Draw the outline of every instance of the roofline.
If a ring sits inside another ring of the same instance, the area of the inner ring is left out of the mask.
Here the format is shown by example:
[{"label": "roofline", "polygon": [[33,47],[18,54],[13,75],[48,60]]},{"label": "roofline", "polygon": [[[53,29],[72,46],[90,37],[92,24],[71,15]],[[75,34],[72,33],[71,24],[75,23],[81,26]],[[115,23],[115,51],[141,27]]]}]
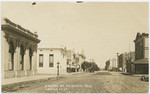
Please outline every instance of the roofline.
[{"label": "roofline", "polygon": [[38,44],[41,40],[38,39],[38,35],[36,33],[32,33],[32,32],[26,29],[15,23],[4,17],[3,17],[1,21],[2,22],[1,27],[2,32],[3,30],[8,32],[12,31],[14,31],[10,33],[17,33],[17,35],[21,36],[26,37],[31,40],[37,42]]},{"label": "roofline", "polygon": [[38,38],[38,35],[37,34],[32,32],[27,29],[24,28],[18,24],[15,23],[11,21],[7,18],[6,17],[2,17],[2,24],[0,25],[5,26],[11,26],[18,29],[19,30],[28,34],[32,35],[34,37]]},{"label": "roofline", "polygon": [[[137,33],[136,37],[134,41],[135,42],[138,40],[143,37],[149,38],[149,33]],[[140,34],[138,38],[137,40],[137,35]]]}]

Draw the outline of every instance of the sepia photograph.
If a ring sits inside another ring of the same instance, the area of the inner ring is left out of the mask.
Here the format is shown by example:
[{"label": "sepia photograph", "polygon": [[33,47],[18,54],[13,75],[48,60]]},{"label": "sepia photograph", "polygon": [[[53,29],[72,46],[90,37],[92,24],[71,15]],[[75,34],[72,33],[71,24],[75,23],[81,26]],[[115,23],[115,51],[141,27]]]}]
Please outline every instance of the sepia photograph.
[{"label": "sepia photograph", "polygon": [[1,1],[1,93],[144,93],[149,94],[149,2],[137,2],[113,1],[109,2],[99,1],[88,1],[84,0],[74,1],[53,1],[49,0],[45,1],[4,1]]}]

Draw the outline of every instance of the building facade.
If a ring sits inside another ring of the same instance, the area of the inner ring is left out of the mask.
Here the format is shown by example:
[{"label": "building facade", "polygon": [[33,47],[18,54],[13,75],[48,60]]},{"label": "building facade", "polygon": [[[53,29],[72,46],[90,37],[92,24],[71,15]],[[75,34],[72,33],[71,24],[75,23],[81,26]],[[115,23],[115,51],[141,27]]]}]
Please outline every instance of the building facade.
[{"label": "building facade", "polygon": [[121,54],[118,56],[118,65],[119,71],[120,69],[122,73],[126,73],[127,69],[126,68],[126,61],[127,53],[126,52]]},{"label": "building facade", "polygon": [[132,68],[131,64],[134,60],[135,62],[135,52],[131,52],[127,53],[127,55],[125,59],[126,63],[126,71],[127,69],[126,73],[131,74],[133,70],[133,66]]},{"label": "building facade", "polygon": [[84,61],[85,63],[86,57],[83,49],[81,53],[81,54],[78,55],[79,57],[78,56],[79,60],[79,71],[83,71],[82,67],[81,66]]},{"label": "building facade", "polygon": [[114,59],[110,59],[110,70],[115,71],[117,70],[117,59],[113,58]]},{"label": "building facade", "polygon": [[75,50],[67,50],[66,56],[67,58],[67,72],[69,73],[77,71],[76,70],[76,55],[74,51]]},{"label": "building facade", "polygon": [[113,58],[108,60],[107,60],[105,64],[106,64],[105,67],[106,70],[112,71],[116,71],[117,67],[117,59]]},{"label": "building facade", "polygon": [[67,54],[66,54],[68,62],[67,60],[68,64],[67,62],[67,70],[68,74],[70,72],[77,72],[82,71],[81,65],[85,60],[86,59],[83,49],[82,51],[79,55],[79,53],[77,54],[73,51],[75,50],[67,50]]},{"label": "building facade", "polygon": [[17,24],[16,24],[8,19],[7,18],[3,18],[1,21],[2,25],[1,23],[1,31],[1,63],[2,79],[8,78],[21,77],[35,75],[37,74],[37,62],[36,60],[37,56],[37,44],[41,41],[38,39],[38,35],[35,33],[33,33]]},{"label": "building facade", "polygon": [[67,62],[68,64],[67,59],[66,55],[67,51],[68,50],[61,48],[38,48],[37,65],[38,74],[55,74],[53,75],[63,74],[67,73]]},{"label": "building facade", "polygon": [[70,73],[72,72],[72,50],[67,50],[66,57],[67,55],[67,72]]},{"label": "building facade", "polygon": [[137,33],[136,39],[134,40],[135,46],[135,61],[131,63],[133,64],[131,65],[133,70],[132,73],[135,74],[148,74],[148,72],[149,66],[148,68],[149,64],[149,34],[147,33],[141,33],[143,34]]}]

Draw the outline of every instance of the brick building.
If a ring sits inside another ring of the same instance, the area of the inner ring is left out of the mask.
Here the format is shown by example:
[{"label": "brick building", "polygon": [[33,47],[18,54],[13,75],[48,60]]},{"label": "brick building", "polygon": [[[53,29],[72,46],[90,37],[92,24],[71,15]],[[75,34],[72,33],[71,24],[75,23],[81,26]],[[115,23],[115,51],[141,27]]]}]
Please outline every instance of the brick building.
[{"label": "brick building", "polygon": [[136,39],[134,40],[135,46],[135,61],[131,63],[133,64],[131,65],[133,70],[132,73],[139,74],[148,74],[148,71],[149,67],[148,69],[149,61],[149,34],[147,33],[141,33],[143,34],[137,33]]}]

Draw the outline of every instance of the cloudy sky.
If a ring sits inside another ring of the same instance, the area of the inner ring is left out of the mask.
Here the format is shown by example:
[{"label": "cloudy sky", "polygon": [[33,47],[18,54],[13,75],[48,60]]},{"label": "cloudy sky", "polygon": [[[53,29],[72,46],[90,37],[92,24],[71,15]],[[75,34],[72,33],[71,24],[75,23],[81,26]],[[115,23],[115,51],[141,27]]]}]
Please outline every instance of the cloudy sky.
[{"label": "cloudy sky", "polygon": [[12,21],[32,31],[32,32],[36,31],[38,34],[41,41],[38,46],[41,47],[47,47],[52,48],[57,47],[57,48],[65,46],[69,49],[73,49],[73,47],[78,54],[84,49],[87,59],[94,59],[97,64],[101,67],[105,67],[105,61],[112,58],[116,58],[116,53],[121,53],[130,51],[134,51],[134,44],[133,40],[135,39],[137,32],[148,32],[148,3],[136,2],[132,3],[118,2],[86,2],[82,3],[68,2],[36,2],[36,5],[32,6],[32,2],[26,2],[2,2],[1,9],[1,16],[6,17]]}]

